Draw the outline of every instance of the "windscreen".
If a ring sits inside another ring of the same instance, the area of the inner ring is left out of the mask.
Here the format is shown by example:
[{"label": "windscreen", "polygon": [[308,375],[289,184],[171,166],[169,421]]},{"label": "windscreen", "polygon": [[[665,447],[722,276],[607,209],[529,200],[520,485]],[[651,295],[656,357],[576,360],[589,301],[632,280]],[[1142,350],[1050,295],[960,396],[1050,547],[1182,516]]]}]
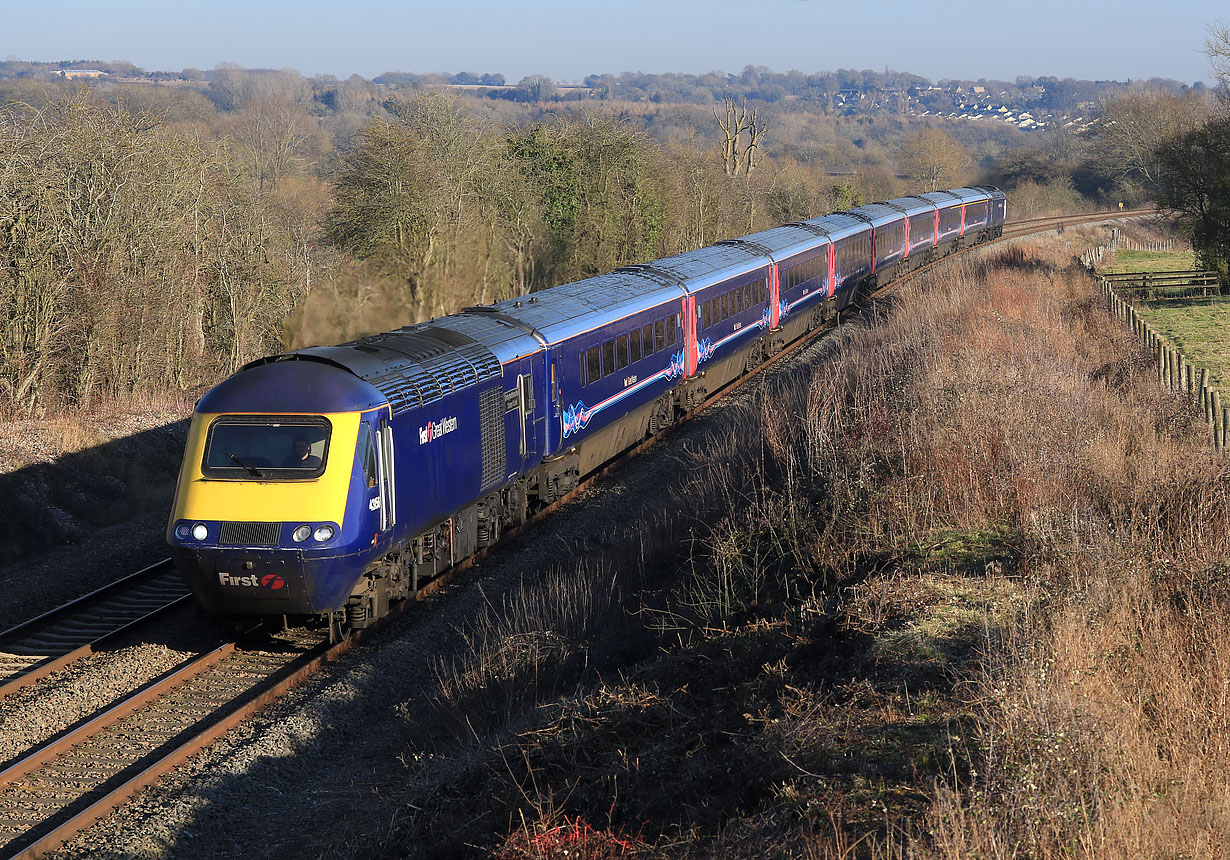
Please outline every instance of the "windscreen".
[{"label": "windscreen", "polygon": [[227,416],[216,419],[210,426],[202,467],[203,474],[210,478],[281,481],[314,478],[322,474],[326,463],[331,426],[323,417],[273,416],[269,417]]}]

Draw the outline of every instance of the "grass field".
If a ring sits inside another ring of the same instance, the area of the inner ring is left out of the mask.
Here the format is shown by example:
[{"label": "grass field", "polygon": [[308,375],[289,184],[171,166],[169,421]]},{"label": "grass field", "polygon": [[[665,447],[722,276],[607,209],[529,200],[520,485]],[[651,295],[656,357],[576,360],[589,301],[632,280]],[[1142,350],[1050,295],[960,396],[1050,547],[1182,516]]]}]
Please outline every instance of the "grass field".
[{"label": "grass field", "polygon": [[1191,270],[1197,268],[1194,255],[1191,251],[1175,252],[1161,252],[1120,250],[1115,253],[1113,263],[1104,267],[1100,271],[1109,274],[1127,272],[1154,272]]},{"label": "grass field", "polygon": [[[1230,299],[1219,297],[1137,301],[1137,308],[1146,319],[1169,339],[1194,364],[1209,370],[1211,383],[1225,390],[1230,388]],[[1102,273],[1183,271],[1197,268],[1192,252],[1118,251],[1114,263],[1101,269]]]},{"label": "grass field", "polygon": [[1186,358],[1195,365],[1209,369],[1212,384],[1224,390],[1230,389],[1230,300],[1224,299],[1193,298],[1141,303],[1138,308],[1142,315],[1176,345]]}]

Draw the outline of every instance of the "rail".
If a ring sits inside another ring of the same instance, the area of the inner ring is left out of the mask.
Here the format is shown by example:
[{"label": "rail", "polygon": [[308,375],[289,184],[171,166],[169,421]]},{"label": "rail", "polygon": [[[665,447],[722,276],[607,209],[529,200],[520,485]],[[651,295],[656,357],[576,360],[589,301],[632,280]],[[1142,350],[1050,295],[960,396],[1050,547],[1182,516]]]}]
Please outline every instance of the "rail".
[{"label": "rail", "polygon": [[95,652],[104,644],[191,600],[187,586],[166,559],[0,633],[0,696],[4,696],[33,683]]}]

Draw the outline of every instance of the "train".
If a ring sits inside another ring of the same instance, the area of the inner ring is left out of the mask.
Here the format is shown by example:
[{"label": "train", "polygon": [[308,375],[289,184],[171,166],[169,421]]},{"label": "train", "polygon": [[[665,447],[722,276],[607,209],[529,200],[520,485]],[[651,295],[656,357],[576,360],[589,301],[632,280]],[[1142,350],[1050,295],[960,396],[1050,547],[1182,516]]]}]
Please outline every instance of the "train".
[{"label": "train", "polygon": [[204,613],[228,619],[331,624],[330,630],[363,629],[416,592],[420,584],[481,550],[576,487],[586,475],[700,406],[710,396],[892,279],[962,248],[1000,237],[1006,215],[1006,195],[994,186],[973,186],[902,197],[781,226],[645,263],[337,345],[300,349],[251,362],[206,393],[195,405],[166,536],[174,561]]}]

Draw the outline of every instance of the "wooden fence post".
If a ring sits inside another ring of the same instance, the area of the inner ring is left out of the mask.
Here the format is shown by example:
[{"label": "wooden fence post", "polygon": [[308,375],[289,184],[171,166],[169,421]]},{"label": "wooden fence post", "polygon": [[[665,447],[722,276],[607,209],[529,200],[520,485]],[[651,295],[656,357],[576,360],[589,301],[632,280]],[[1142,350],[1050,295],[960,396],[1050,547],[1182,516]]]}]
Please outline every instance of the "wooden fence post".
[{"label": "wooden fence post", "polygon": [[1207,369],[1202,367],[1199,372],[1199,406],[1207,421],[1212,425],[1214,424],[1208,385],[1208,373]]},{"label": "wooden fence post", "polygon": [[1226,422],[1221,419],[1221,392],[1213,388],[1213,394],[1209,397],[1210,407],[1213,411],[1213,443],[1220,450],[1225,450],[1226,444]]}]

